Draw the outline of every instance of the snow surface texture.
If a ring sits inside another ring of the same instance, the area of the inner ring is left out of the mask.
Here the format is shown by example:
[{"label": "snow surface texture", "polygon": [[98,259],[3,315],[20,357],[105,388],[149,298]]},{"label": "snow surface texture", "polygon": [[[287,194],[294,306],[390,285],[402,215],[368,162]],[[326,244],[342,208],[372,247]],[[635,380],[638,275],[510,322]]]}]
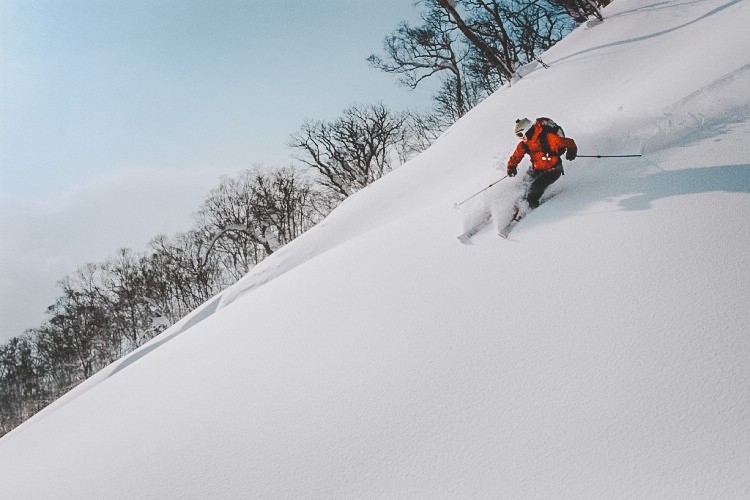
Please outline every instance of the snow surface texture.
[{"label": "snow surface texture", "polygon": [[[569,498],[750,499],[750,192],[750,33],[748,0],[618,0],[605,9],[606,22],[591,28],[582,26],[542,57],[551,68],[530,67],[512,87],[501,89],[453,127],[426,153],[348,200],[323,223],[270,257],[234,286],[131,355],[108,367],[0,440],[0,483],[4,499],[312,498]],[[579,159],[567,164],[566,175],[551,188],[554,198],[526,217],[506,241],[496,236],[517,194],[519,177],[505,180],[455,210],[452,206],[504,175],[504,162],[515,147],[514,119],[550,115],[579,143],[580,154],[645,154],[635,159]],[[486,212],[494,216],[489,226],[464,246],[455,237]]]}]

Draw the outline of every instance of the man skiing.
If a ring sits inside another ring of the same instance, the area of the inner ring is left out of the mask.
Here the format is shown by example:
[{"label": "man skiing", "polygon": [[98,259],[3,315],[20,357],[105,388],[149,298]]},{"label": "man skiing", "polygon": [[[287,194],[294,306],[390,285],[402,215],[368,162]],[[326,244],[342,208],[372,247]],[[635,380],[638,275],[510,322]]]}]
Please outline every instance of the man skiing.
[{"label": "man skiing", "polygon": [[[522,200],[526,200],[530,208],[536,208],[544,191],[563,174],[561,155],[565,153],[565,158],[570,161],[574,160],[577,154],[577,145],[572,139],[564,137],[561,128],[548,118],[538,118],[534,123],[527,118],[517,119],[515,126],[515,133],[521,140],[507,163],[507,173],[510,178],[516,175],[518,166],[526,154],[530,155],[531,167],[528,171],[524,180],[527,185],[525,193]],[[517,205],[515,219],[520,209]]]}]

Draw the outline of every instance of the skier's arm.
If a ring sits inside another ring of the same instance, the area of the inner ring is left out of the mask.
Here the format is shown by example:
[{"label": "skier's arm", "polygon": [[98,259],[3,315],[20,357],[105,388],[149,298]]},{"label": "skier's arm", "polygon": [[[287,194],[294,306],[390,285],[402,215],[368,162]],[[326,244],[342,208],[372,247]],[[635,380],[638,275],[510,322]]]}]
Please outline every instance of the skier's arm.
[{"label": "skier's arm", "polygon": [[512,155],[509,159],[507,165],[508,168],[517,168],[526,153],[526,147],[523,141],[517,145],[517,147]]},{"label": "skier's arm", "polygon": [[577,145],[573,139],[557,136],[551,136],[556,144],[550,146],[555,150],[559,152],[558,154],[562,155],[563,151],[566,151],[565,156],[567,160],[572,160],[576,157],[577,153]]}]

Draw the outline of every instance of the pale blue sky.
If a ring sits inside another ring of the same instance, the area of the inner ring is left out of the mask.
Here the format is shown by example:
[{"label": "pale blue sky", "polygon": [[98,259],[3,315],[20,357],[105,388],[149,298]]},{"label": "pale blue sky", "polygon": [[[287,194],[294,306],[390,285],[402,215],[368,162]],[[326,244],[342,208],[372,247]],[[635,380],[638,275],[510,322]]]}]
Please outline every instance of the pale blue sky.
[{"label": "pale blue sky", "polygon": [[0,342],[42,322],[44,309],[58,296],[55,282],[87,262],[101,262],[122,246],[145,251],[148,240],[160,232],[170,234],[190,228],[190,217],[222,174],[231,175],[254,164],[277,165],[292,163],[286,140],[306,118],[331,119],[352,103],[384,103],[395,110],[428,106],[430,90],[411,92],[397,85],[394,78],[369,67],[365,59],[371,52],[382,53],[382,40],[403,20],[418,21],[418,8],[409,0],[0,0],[0,123],[0,302]]}]

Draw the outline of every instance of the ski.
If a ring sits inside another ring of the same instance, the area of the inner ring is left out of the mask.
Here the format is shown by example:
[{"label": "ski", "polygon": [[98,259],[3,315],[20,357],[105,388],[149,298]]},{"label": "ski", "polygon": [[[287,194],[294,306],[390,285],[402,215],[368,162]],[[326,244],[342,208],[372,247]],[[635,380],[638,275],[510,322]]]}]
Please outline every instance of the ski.
[{"label": "ski", "polygon": [[[520,200],[516,204],[517,208],[510,222],[503,228],[499,231],[498,236],[504,239],[508,239],[510,233],[513,229],[521,220],[527,216],[530,211],[535,210],[527,205],[523,209],[519,205]],[[546,197],[547,198],[542,199],[537,207],[554,197],[556,193],[552,193]]]},{"label": "ski", "polygon": [[517,224],[524,218],[525,214],[521,215],[517,215],[503,228],[499,231],[498,235],[504,239],[508,239],[510,233]]},{"label": "ski", "polygon": [[[508,239],[510,233],[513,229],[532,209],[527,204],[523,204],[523,199],[519,199],[514,205],[515,211],[509,223],[498,232],[498,236],[504,239]],[[472,237],[476,235],[480,232],[491,222],[492,218],[491,213],[487,213],[483,218],[463,233],[457,236],[458,240],[463,244],[467,244],[471,241]],[[539,205],[544,203],[556,195],[558,193],[551,193],[541,200]]]},{"label": "ski", "polygon": [[507,239],[510,233],[517,223],[524,218],[531,209],[528,204],[524,202],[523,197],[514,203],[514,212],[509,223],[499,231],[498,235],[503,239]]},{"label": "ski", "polygon": [[488,225],[491,220],[491,214],[487,213],[479,222],[475,224],[463,233],[457,236],[458,240],[463,244],[468,244],[473,236],[477,234],[484,228]]},{"label": "ski", "polygon": [[504,239],[508,239],[510,233],[515,226],[520,220],[521,219],[514,219],[509,223],[502,229],[500,231],[497,235]]}]

